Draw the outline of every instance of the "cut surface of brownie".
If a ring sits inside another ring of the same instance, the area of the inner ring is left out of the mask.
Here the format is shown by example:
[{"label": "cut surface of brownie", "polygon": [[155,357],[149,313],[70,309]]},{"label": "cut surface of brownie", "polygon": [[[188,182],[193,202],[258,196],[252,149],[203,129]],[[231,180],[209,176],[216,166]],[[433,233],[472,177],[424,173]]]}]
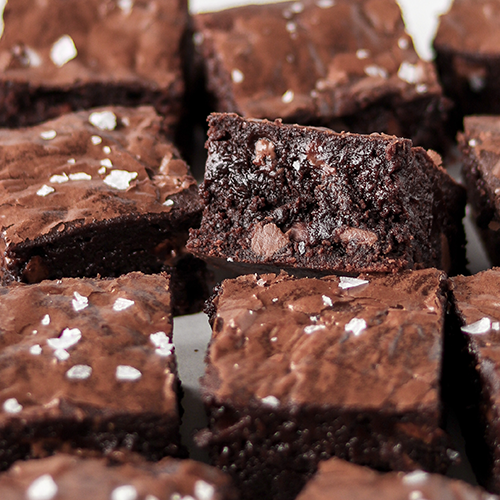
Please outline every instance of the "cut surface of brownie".
[{"label": "cut surface of brownie", "polygon": [[194,15],[195,42],[203,60],[208,90],[214,97],[214,111],[234,112],[246,117],[275,119],[282,118],[285,122],[307,124],[361,133],[383,132],[411,138],[415,143],[428,147],[441,148],[441,130],[447,107],[432,64],[419,59],[405,30],[399,7],[394,0],[305,0],[301,1],[239,7],[216,12]]},{"label": "cut surface of brownie", "polygon": [[154,273],[167,270],[173,274],[174,306],[177,312],[192,312],[199,309],[204,298],[204,265],[187,254],[184,247],[188,236],[188,228],[199,224],[202,206],[197,190],[196,182],[175,148],[161,133],[161,119],[151,107],[130,108],[108,107],[69,114],[41,125],[22,129],[0,129],[0,279],[4,284],[14,281],[33,282],[64,277],[118,276],[131,271]]},{"label": "cut surface of brownie", "polygon": [[417,470],[406,474],[400,473],[380,473],[365,467],[358,466],[336,458],[320,463],[318,472],[299,495],[297,500],[353,500],[419,500],[423,499],[430,500],[498,500],[497,496],[492,495],[477,487],[472,486],[463,481],[450,479],[437,474],[430,474],[421,470]]},{"label": "cut surface of brownie", "polygon": [[498,298],[500,291],[500,268],[495,268],[470,276],[457,276],[452,279],[452,318],[446,341],[445,374],[445,388],[451,396],[457,413],[460,419],[462,431],[466,440],[467,452],[473,469],[480,483],[493,492],[500,493],[500,391],[498,382],[500,375],[500,309]]},{"label": "cut surface of brownie", "polygon": [[208,157],[205,175],[200,191],[205,206],[200,230],[191,230],[188,248],[194,255],[227,267],[244,266],[249,273],[258,268],[263,272],[271,266],[297,273],[307,270],[330,273],[387,272],[436,266],[452,274],[463,271],[465,264],[465,238],[461,220],[464,214],[465,192],[438,164],[440,159],[437,154],[413,147],[410,140],[377,134],[365,135],[337,133],[327,129],[283,124],[279,121],[244,119],[234,114],[213,114],[209,116]]},{"label": "cut surface of brownie", "polygon": [[4,29],[0,42],[0,126],[25,126],[44,121],[70,111],[112,104],[125,106],[152,105],[165,117],[164,126],[168,129],[175,126],[180,116],[184,85],[182,71],[183,41],[188,21],[187,1],[183,0],[136,1],[120,0],[51,0],[33,3],[29,0],[14,0],[7,3],[4,13]]},{"label": "cut surface of brownie", "polygon": [[201,385],[210,427],[197,435],[198,444],[207,448],[214,464],[231,474],[244,498],[292,499],[316,469],[320,461],[335,456],[383,470],[410,470],[419,468],[443,472],[458,454],[448,447],[448,441],[441,427],[440,375],[447,279],[441,271],[430,269],[382,276],[336,277],[294,279],[286,274],[250,275],[224,281],[207,309],[214,330],[206,359],[206,370]]},{"label": "cut surface of brownie", "polygon": [[445,94],[455,102],[456,127],[461,128],[461,120],[464,115],[475,114],[500,114],[500,2],[488,0],[455,0],[449,12],[442,16],[434,43],[436,54],[436,62]]},{"label": "cut surface of brownie", "polygon": [[500,116],[469,116],[464,118],[464,132],[458,135],[459,147],[462,153],[463,161],[462,171],[465,185],[467,189],[468,201],[472,209],[472,216],[492,264],[500,266],[500,127]]},{"label": "cut surface of brownie", "polygon": [[236,498],[228,477],[216,469],[204,464],[190,460],[180,460],[166,458],[157,463],[135,461],[131,463],[114,463],[105,459],[87,459],[62,454],[48,458],[16,463],[10,470],[0,475],[0,494],[4,500],[167,500],[178,498],[194,498],[198,500],[232,500]]},{"label": "cut surface of brownie", "polygon": [[172,341],[171,301],[168,276],[131,273],[120,278],[103,280],[83,279],[66,279],[30,285],[16,284],[0,288],[0,448],[0,468],[5,469],[16,460],[45,456],[54,452],[81,448],[107,454],[122,449],[140,453],[149,459],[159,459],[166,455],[183,455],[180,445],[178,399],[179,386]]}]

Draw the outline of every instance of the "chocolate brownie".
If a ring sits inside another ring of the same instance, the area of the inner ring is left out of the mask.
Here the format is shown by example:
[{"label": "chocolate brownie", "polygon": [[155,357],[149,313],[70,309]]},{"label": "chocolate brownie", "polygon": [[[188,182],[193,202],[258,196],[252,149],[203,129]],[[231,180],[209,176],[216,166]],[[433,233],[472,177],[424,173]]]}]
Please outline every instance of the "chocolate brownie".
[{"label": "chocolate brownie", "polygon": [[451,397],[461,422],[462,431],[466,439],[467,451],[471,463],[479,482],[495,493],[500,493],[500,388],[498,382],[500,374],[500,307],[498,299],[500,292],[500,268],[495,268],[470,276],[458,276],[452,279],[452,305],[450,326],[446,341],[445,376],[447,392]]},{"label": "chocolate brownie", "polygon": [[463,171],[464,183],[467,189],[468,200],[472,210],[472,217],[478,229],[481,238],[493,265],[500,265],[500,123],[500,116],[471,116],[464,119],[464,132],[458,135],[459,146],[463,157]]},{"label": "chocolate brownie", "polygon": [[232,475],[244,498],[283,499],[293,498],[316,469],[320,461],[335,456],[383,470],[410,470],[419,468],[443,472],[459,454],[448,447],[448,441],[441,427],[440,376],[447,280],[443,272],[433,269],[379,276],[363,274],[358,277],[293,278],[285,274],[248,275],[224,281],[208,308],[213,329],[202,380],[202,396],[209,416],[209,428],[198,433],[198,443],[208,449],[213,463]]},{"label": "chocolate brownie", "polygon": [[489,494],[480,488],[472,486],[462,481],[449,479],[437,474],[432,474],[419,470],[407,474],[399,473],[390,473],[382,474],[365,467],[358,466],[336,458],[320,463],[318,472],[299,495],[297,500],[350,500],[354,499],[359,500],[444,500],[498,500],[498,497]]},{"label": "chocolate brownie", "polygon": [[205,206],[201,227],[190,232],[188,248],[194,255],[219,264],[244,267],[249,273],[260,267],[261,272],[269,272],[269,266],[287,269],[294,273],[309,270],[331,273],[388,272],[414,268],[437,267],[453,274],[462,271],[465,265],[465,239],[461,220],[464,214],[465,192],[439,165],[440,156],[411,145],[411,140],[376,134],[361,135],[261,120],[239,118],[236,114],[214,114],[209,117],[208,157],[205,178],[200,190]]},{"label": "chocolate brownie", "polygon": [[9,471],[0,475],[0,498],[11,500],[171,500],[179,499],[214,500],[232,500],[236,498],[228,477],[210,466],[190,460],[178,460],[167,458],[157,463],[140,462],[121,464],[114,464],[104,459],[86,459],[65,455],[59,455],[49,458],[16,463]]},{"label": "chocolate brownie", "polygon": [[433,65],[420,59],[415,51],[410,37],[406,34],[399,7],[394,0],[302,0],[294,2],[239,7],[222,11],[194,15],[195,41],[204,62],[207,86],[214,98],[215,111],[234,112],[247,117],[275,119],[282,118],[285,122],[325,126],[335,129],[362,133],[381,132],[412,138],[418,145],[441,148],[441,129],[448,105],[443,96]]},{"label": "chocolate brownie", "polygon": [[183,42],[188,21],[187,1],[183,0],[85,0],[50,0],[42,2],[27,0],[9,0],[4,11],[4,31],[0,41],[0,126],[24,126],[40,122],[73,110],[113,104],[132,106],[151,104],[164,116],[166,129],[175,126],[180,116],[184,87],[182,70],[183,60]]},{"label": "chocolate brownie", "polygon": [[116,276],[136,270],[152,274],[166,269],[173,274],[173,286],[176,312],[192,312],[200,309],[205,296],[204,265],[186,253],[184,246],[188,236],[188,228],[199,224],[202,206],[197,190],[196,182],[175,148],[161,133],[161,118],[149,107],[132,108],[108,107],[69,114],[35,127],[14,130],[0,129],[0,279],[4,284],[14,281],[33,282],[64,277]]},{"label": "chocolate brownie", "polygon": [[455,0],[449,12],[441,17],[439,28],[434,43],[436,54],[436,62],[445,94],[455,102],[457,124],[461,129],[461,120],[464,115],[484,113],[489,114],[500,114],[500,2],[488,0]]},{"label": "chocolate brownie", "polygon": [[31,285],[16,284],[0,289],[0,469],[5,469],[16,460],[45,456],[59,450],[87,449],[106,454],[122,449],[141,453],[149,459],[159,459],[166,455],[183,455],[180,444],[178,400],[179,385],[172,341],[171,299],[168,276],[132,273],[119,278],[102,280],[71,278]]}]

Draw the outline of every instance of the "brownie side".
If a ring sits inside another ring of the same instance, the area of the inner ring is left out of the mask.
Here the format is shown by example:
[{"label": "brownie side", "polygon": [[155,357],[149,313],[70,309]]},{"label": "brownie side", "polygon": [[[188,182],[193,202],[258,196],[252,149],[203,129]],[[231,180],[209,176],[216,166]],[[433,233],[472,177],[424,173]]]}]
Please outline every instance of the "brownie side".
[{"label": "brownie side", "polygon": [[206,370],[202,382],[202,392],[209,419],[209,428],[197,434],[198,444],[207,448],[214,464],[232,475],[244,498],[293,498],[316,470],[319,462],[334,456],[383,470],[409,470],[421,468],[442,473],[456,457],[441,426],[440,379],[446,285],[445,275],[437,270],[423,270],[386,276],[361,275],[357,278],[338,277],[293,279],[287,275],[250,275],[224,281],[212,302],[212,337],[206,359]]},{"label": "brownie side", "polygon": [[209,119],[208,158],[205,179],[199,189],[205,206],[200,230],[191,230],[188,248],[193,254],[229,267],[241,266],[254,273],[254,265],[262,272],[271,267],[284,268],[294,273],[306,270],[329,273],[388,272],[414,268],[439,267],[453,274],[465,268],[465,238],[461,222],[465,200],[464,191],[421,149],[412,147],[411,140],[376,134],[366,136],[347,133],[338,134],[326,129],[288,125],[275,121],[243,119],[233,114],[212,114]]},{"label": "brownie side", "polygon": [[442,16],[434,43],[436,54],[436,62],[444,92],[455,102],[455,128],[462,128],[462,117],[472,114],[500,114],[500,55],[498,29],[500,21],[500,7],[497,2],[491,2],[483,0],[456,0],[447,14]]},{"label": "brownie side", "polygon": [[133,462],[123,463],[105,459],[83,458],[61,454],[56,456],[35,461],[19,462],[8,471],[0,475],[0,495],[11,500],[29,500],[55,498],[59,500],[87,500],[91,498],[98,500],[142,498],[147,499],[168,500],[177,496],[218,500],[232,500],[236,498],[228,477],[210,466],[190,460],[178,460],[166,458],[156,463],[148,463],[134,458]]},{"label": "brownie side", "polygon": [[165,118],[164,127],[172,133],[180,119],[184,87],[183,72],[184,42],[188,21],[187,1],[181,0],[159,0],[153,7],[145,0],[130,2],[105,2],[101,0],[80,1],[53,0],[40,4],[34,4],[28,0],[18,0],[7,4],[4,13],[4,29],[0,44],[0,65],[3,73],[0,79],[0,125],[19,127],[41,122],[71,111],[106,105],[138,106],[146,104],[153,105]]},{"label": "brownie side", "polygon": [[239,7],[194,16],[195,40],[204,65],[208,90],[214,102],[214,111],[234,112],[246,117],[275,119],[282,118],[285,122],[306,124],[362,133],[381,132],[407,137],[426,147],[442,148],[442,126],[448,108],[432,64],[420,60],[405,30],[399,7],[394,0],[319,1],[301,1]]},{"label": "brownie side", "polygon": [[397,473],[390,473],[382,474],[365,467],[361,467],[335,458],[320,463],[318,472],[299,495],[297,500],[328,500],[332,498],[339,500],[349,500],[353,498],[357,500],[400,499],[424,498],[430,500],[454,499],[487,500],[497,500],[498,497],[491,495],[480,488],[472,486],[463,481],[450,479],[436,474],[432,474],[419,470],[407,474]]},{"label": "brownie side", "polygon": [[179,383],[172,342],[171,301],[168,276],[132,273],[113,280],[66,279],[31,285],[16,284],[0,288],[0,326],[2,333],[0,341],[0,361],[2,404],[0,415],[0,468],[5,469],[16,460],[46,456],[57,451],[87,449],[106,455],[120,449],[141,453],[149,459],[159,459],[166,455],[182,456],[179,431]]},{"label": "brownie side", "polygon": [[452,319],[447,340],[446,378],[449,396],[456,410],[466,442],[466,451],[479,483],[494,493],[500,493],[500,415],[499,408],[500,396],[497,383],[500,364],[500,314],[497,297],[500,289],[500,269],[495,268],[470,276],[458,276],[452,279]]},{"label": "brownie side", "polygon": [[459,148],[462,154],[463,162],[462,171],[467,192],[468,201],[472,210],[472,218],[478,230],[492,264],[496,265],[500,264],[498,256],[500,252],[500,238],[499,234],[500,226],[500,182],[498,166],[500,159],[500,118],[495,116],[471,116],[464,119],[464,132],[458,135]]},{"label": "brownie side", "polygon": [[[176,312],[195,312],[206,297],[205,272],[202,262],[196,262],[185,250],[189,227],[200,225],[201,205],[195,180],[174,146],[161,132],[161,119],[151,107],[133,108],[112,107],[74,113],[29,129],[0,130],[0,204],[2,208],[1,266],[0,273],[2,282],[22,281],[30,283],[65,277],[117,276],[136,270],[148,273],[157,273],[165,269],[173,274]],[[198,282],[198,293],[189,298],[191,282]]]}]

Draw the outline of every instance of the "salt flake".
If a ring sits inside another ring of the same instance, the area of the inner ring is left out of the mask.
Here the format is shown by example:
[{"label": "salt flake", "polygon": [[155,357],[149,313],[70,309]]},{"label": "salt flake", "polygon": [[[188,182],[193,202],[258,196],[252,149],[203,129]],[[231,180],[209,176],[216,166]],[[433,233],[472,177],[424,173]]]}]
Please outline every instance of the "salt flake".
[{"label": "salt flake", "polygon": [[370,55],[370,52],[366,49],[358,49],[356,52],[356,57],[361,60],[363,59],[367,59]]},{"label": "salt flake", "polygon": [[364,68],[364,71],[367,76],[374,77],[380,77],[385,79],[388,78],[388,74],[386,70],[383,68],[379,66],[375,65],[369,65]]},{"label": "salt flake", "polygon": [[18,413],[23,409],[22,405],[18,402],[16,398],[10,398],[6,400],[5,400],[3,404],[3,410],[8,413],[12,413],[13,414]]},{"label": "salt flake", "polygon": [[138,176],[138,172],[130,172],[122,170],[113,170],[108,176],[103,179],[104,183],[109,186],[120,190],[127,190],[130,186],[130,182]]},{"label": "salt flake", "polygon": [[136,303],[132,300],[131,300],[124,298],[118,297],[120,298],[117,298],[113,305],[113,310],[116,311],[122,311],[129,308],[130,307]]},{"label": "salt flake", "polygon": [[84,380],[90,377],[92,373],[92,368],[87,365],[75,365],[69,369],[66,373],[66,377],[70,379]]},{"label": "salt flake", "polygon": [[40,345],[38,344],[34,344],[36,345],[32,345],[29,349],[30,354],[35,355],[39,355],[42,353],[42,349]]},{"label": "salt flake", "polygon": [[202,480],[197,480],[194,485],[194,493],[195,497],[199,500],[212,500],[214,495],[215,491],[214,487],[208,483]]},{"label": "salt flake", "polygon": [[110,154],[111,152],[111,148],[108,146],[104,146],[103,148],[103,152],[106,154]]},{"label": "salt flake", "polygon": [[88,305],[88,298],[75,291],[73,295],[75,296],[72,300],[72,305],[74,310],[78,312],[79,311],[84,309],[89,306]]},{"label": "salt flake", "polygon": [[291,103],[294,99],[294,93],[292,90],[288,90],[282,95],[281,99],[283,103]]},{"label": "salt flake", "polygon": [[274,396],[270,395],[265,397],[260,401],[266,406],[270,406],[269,407],[275,408],[279,407],[280,403],[278,399]]},{"label": "salt flake", "polygon": [[330,8],[335,5],[335,0],[318,0],[316,3],[317,6],[324,9]]},{"label": "salt flake", "polygon": [[138,493],[134,486],[130,485],[124,485],[116,488],[112,491],[111,496],[111,500],[136,500],[138,497]]},{"label": "salt flake", "polygon": [[50,474],[44,474],[31,483],[26,492],[27,500],[52,500],[56,495],[58,491],[57,485]]},{"label": "salt flake", "polygon": [[317,331],[325,329],[327,327],[324,325],[309,325],[304,328],[304,333],[309,334],[311,334]]},{"label": "salt flake", "polygon": [[122,381],[132,381],[140,379],[142,377],[142,373],[137,369],[131,366],[127,365],[118,365],[116,369],[116,379]]},{"label": "salt flake", "polygon": [[236,68],[232,70],[231,75],[232,81],[235,83],[239,83],[243,82],[244,78],[244,74],[238,69]]},{"label": "salt flake", "polygon": [[462,326],[461,329],[464,333],[473,334],[480,334],[487,333],[491,328],[491,322],[489,318],[485,317],[469,325]]},{"label": "salt flake", "polygon": [[120,9],[125,15],[129,15],[131,13],[133,6],[133,0],[117,0],[117,4]]},{"label": "salt flake", "polygon": [[35,193],[39,196],[44,197],[54,192],[56,190],[50,186],[44,185]]},{"label": "salt flake", "polygon": [[54,356],[60,361],[66,361],[70,356],[69,352],[64,349],[56,349],[54,352]]},{"label": "salt flake", "polygon": [[150,335],[150,339],[153,344],[156,348],[155,353],[161,356],[168,356],[172,354],[174,347],[167,335],[163,332],[160,331]]},{"label": "salt flake", "polygon": [[68,35],[64,35],[56,41],[53,45],[50,52],[50,57],[52,61],[56,66],[61,67],[65,65],[68,62],[76,57],[78,53],[76,47],[72,38]]},{"label": "salt flake", "polygon": [[69,178],[66,173],[64,173],[60,175],[58,174],[52,175],[50,178],[50,182],[53,183],[59,183],[57,184],[68,182],[69,180]]},{"label": "salt flake", "polygon": [[100,136],[94,135],[92,136],[91,137],[91,141],[93,145],[98,145],[102,143],[102,138]]},{"label": "salt flake", "polygon": [[400,64],[397,75],[400,79],[410,84],[416,84],[421,82],[424,77],[424,73],[423,68],[418,65],[415,65],[405,61]]},{"label": "salt flake", "polygon": [[339,278],[340,282],[338,286],[342,289],[347,289],[359,286],[370,283],[368,282],[370,281],[361,279],[349,277],[344,277],[342,276]]},{"label": "salt flake", "polygon": [[49,314],[47,314],[42,318],[41,323],[42,325],[46,326],[50,324],[50,318]]},{"label": "salt flake", "polygon": [[89,122],[96,127],[102,130],[115,130],[117,123],[117,117],[113,112],[109,111],[103,111],[101,112],[94,112],[89,115]]},{"label": "salt flake", "polygon": [[427,481],[429,474],[426,472],[421,470],[417,470],[403,476],[402,481],[404,484],[409,485],[416,485],[421,484]]},{"label": "salt flake", "polygon": [[354,336],[359,336],[361,332],[365,330],[367,327],[366,321],[364,319],[360,318],[352,318],[345,326],[345,331],[353,333]]},{"label": "salt flake", "polygon": [[73,181],[90,180],[92,179],[92,176],[84,172],[79,172],[77,173],[73,173],[69,175],[69,179]]},{"label": "salt flake", "polygon": [[76,344],[80,340],[82,335],[80,330],[77,328],[69,329],[71,328],[66,328],[61,333],[60,337],[56,338],[51,338],[47,339],[47,344],[55,350],[58,349],[66,349]]},{"label": "salt flake", "polygon": [[165,206],[170,207],[168,206],[172,206],[174,205],[174,201],[170,199],[168,199],[162,204]]},{"label": "salt flake", "polygon": [[331,307],[333,306],[333,302],[332,302],[331,298],[325,295],[322,295],[323,304],[329,307]]},{"label": "salt flake", "polygon": [[113,163],[112,162],[109,158],[106,158],[100,161],[100,165],[104,167],[111,168],[113,167]]},{"label": "salt flake", "polygon": [[57,135],[57,132],[54,130],[48,130],[40,133],[40,137],[45,140],[50,140],[54,139]]}]

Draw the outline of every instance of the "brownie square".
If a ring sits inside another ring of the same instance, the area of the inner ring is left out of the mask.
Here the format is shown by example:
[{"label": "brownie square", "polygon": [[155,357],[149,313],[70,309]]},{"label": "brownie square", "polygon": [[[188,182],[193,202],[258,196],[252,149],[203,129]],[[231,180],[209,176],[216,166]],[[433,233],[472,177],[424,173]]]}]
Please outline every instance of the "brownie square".
[{"label": "brownie square", "polygon": [[64,277],[118,276],[131,271],[156,273],[166,269],[173,274],[174,305],[176,312],[198,311],[205,297],[204,264],[186,254],[184,246],[188,236],[188,228],[199,224],[202,209],[196,182],[174,146],[161,133],[161,117],[150,107],[131,108],[106,107],[69,114],[37,126],[13,130],[0,128],[0,282],[21,281],[29,283]]},{"label": "brownie square", "polygon": [[168,457],[157,463],[143,462],[136,460],[132,463],[116,463],[103,459],[87,459],[61,454],[48,458],[17,463],[8,471],[0,475],[0,494],[4,499],[15,500],[133,500],[169,500],[177,498],[195,498],[201,500],[232,500],[236,498],[228,477],[216,469],[204,464],[190,460],[176,460]]},{"label": "brownie square", "polygon": [[357,277],[293,278],[285,274],[247,275],[223,282],[208,308],[213,332],[206,359],[206,370],[202,382],[202,396],[209,416],[209,428],[198,434],[198,444],[207,447],[214,465],[231,474],[244,498],[286,499],[294,497],[317,468],[319,462],[334,456],[383,470],[410,470],[419,468],[442,473],[459,454],[448,447],[448,441],[441,427],[440,375],[447,279],[441,271],[429,269],[385,276],[364,274]]},{"label": "brownie square", "polygon": [[194,15],[195,43],[205,68],[207,87],[213,97],[215,111],[234,112],[246,117],[275,119],[282,118],[285,122],[307,124],[360,133],[382,132],[412,138],[417,144],[442,149],[442,125],[448,107],[432,64],[419,59],[405,30],[398,4],[393,0],[304,0],[300,1],[239,7],[216,12]]},{"label": "brownie square", "polygon": [[147,0],[86,0],[50,0],[42,2],[27,0],[12,0],[7,3],[4,13],[4,30],[0,42],[0,126],[25,126],[40,122],[70,111],[112,104],[125,106],[152,105],[165,117],[164,127],[172,130],[179,120],[184,89],[182,69],[185,33],[188,21],[187,1],[183,0],[159,0],[153,3]]},{"label": "brownie square", "polygon": [[488,255],[493,265],[500,264],[500,172],[499,167],[500,163],[500,116],[471,116],[464,119],[464,132],[458,136],[459,145],[462,155],[463,163],[462,172],[467,192],[468,201],[471,207],[472,218],[475,223]]},{"label": "brownie square", "polygon": [[455,0],[448,13],[442,16],[434,43],[436,54],[436,62],[444,92],[455,102],[456,127],[461,129],[461,120],[464,115],[473,114],[500,114],[500,5],[499,1],[479,0]]},{"label": "brownie square", "polygon": [[0,288],[0,440],[0,468],[5,469],[17,460],[45,456],[59,450],[84,449],[106,454],[122,449],[140,453],[149,459],[159,459],[166,455],[183,455],[180,445],[178,399],[179,386],[172,341],[171,301],[168,276],[132,273],[113,280],[66,279],[31,285],[17,284]]},{"label": "brownie square", "polygon": [[320,463],[318,472],[299,495],[297,500],[353,500],[385,500],[389,499],[406,500],[418,500],[422,499],[431,500],[455,499],[480,500],[496,500],[497,498],[478,488],[459,480],[455,480],[436,474],[432,474],[419,470],[405,474],[401,473],[380,473],[365,467],[358,466],[336,458]]},{"label": "brownie square", "polygon": [[457,276],[452,279],[452,302],[450,325],[446,341],[445,378],[445,388],[456,410],[466,442],[466,450],[473,469],[479,482],[492,492],[500,493],[500,388],[498,381],[500,374],[500,308],[498,299],[500,292],[500,268],[495,268],[470,276]]},{"label": "brownie square", "polygon": [[295,274],[312,271],[329,273],[387,272],[436,266],[453,274],[465,269],[465,239],[461,220],[464,214],[465,192],[439,165],[440,156],[413,146],[410,140],[379,134],[366,135],[339,133],[326,129],[283,124],[279,121],[244,119],[234,114],[214,114],[209,117],[208,150],[205,178],[199,190],[205,205],[200,229],[191,230],[188,248],[193,254],[219,265],[238,267],[247,272],[266,271],[283,268]]}]

